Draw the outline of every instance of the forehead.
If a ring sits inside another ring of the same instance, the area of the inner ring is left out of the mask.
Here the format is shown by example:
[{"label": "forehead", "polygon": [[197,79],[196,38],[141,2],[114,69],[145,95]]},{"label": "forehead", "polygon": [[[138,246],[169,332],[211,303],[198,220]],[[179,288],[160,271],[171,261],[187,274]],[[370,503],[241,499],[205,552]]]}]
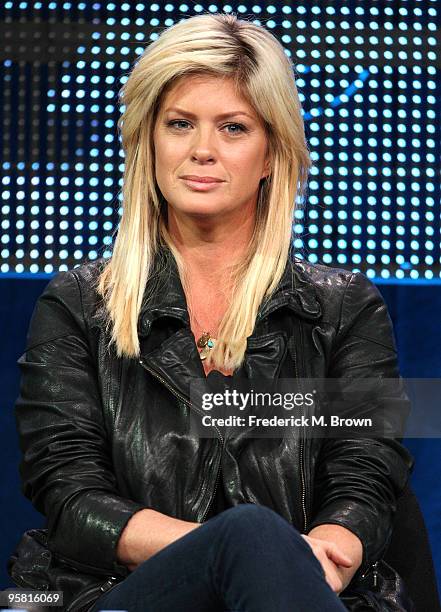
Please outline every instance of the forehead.
[{"label": "forehead", "polygon": [[223,77],[212,75],[199,74],[195,75],[184,75],[172,83],[164,92],[161,101],[161,110],[163,111],[172,105],[179,103],[180,106],[190,105],[199,107],[202,109],[209,110],[206,100],[209,95],[210,98],[210,108],[214,105],[218,108],[228,107],[234,104],[235,110],[243,110],[254,116],[257,116],[253,108],[249,103],[241,91],[236,87],[233,79],[229,77]]}]

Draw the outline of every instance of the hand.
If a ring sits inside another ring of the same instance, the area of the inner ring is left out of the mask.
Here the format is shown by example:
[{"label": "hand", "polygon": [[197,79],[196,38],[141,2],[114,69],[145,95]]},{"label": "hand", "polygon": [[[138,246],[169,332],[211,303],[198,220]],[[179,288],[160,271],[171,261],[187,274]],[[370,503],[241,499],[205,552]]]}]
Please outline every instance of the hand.
[{"label": "hand", "polygon": [[343,591],[349,583],[350,579],[346,578],[341,570],[341,566],[349,568],[353,565],[352,560],[340,550],[336,543],[326,540],[316,538],[302,534],[302,536],[310,546],[314,554],[321,564],[324,571],[326,580],[331,589],[337,594]]}]

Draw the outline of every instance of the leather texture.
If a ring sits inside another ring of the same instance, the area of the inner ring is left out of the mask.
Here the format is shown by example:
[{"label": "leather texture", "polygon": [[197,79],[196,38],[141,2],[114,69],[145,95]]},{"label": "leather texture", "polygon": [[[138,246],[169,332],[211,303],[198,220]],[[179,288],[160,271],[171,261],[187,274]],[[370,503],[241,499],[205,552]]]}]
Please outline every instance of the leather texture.
[{"label": "leather texture", "polygon": [[[86,612],[99,597],[121,581],[123,577],[108,577],[83,572],[72,567],[70,563],[66,563],[56,558],[47,546],[47,529],[31,529],[24,534],[17,547],[8,562],[8,570],[15,583],[24,589],[49,590],[63,592],[63,604],[61,608],[63,612]],[[34,603],[27,605],[27,612],[51,612],[52,607]]]},{"label": "leather texture", "polygon": [[[148,283],[138,325],[141,352],[140,359],[119,359],[109,341],[102,306],[94,286],[104,262],[103,258],[55,275],[37,302],[30,325],[25,353],[17,360],[21,370],[20,394],[15,407],[20,444],[23,455],[20,467],[24,493],[47,519],[47,546],[56,561],[96,583],[98,577],[124,578],[128,571],[117,562],[115,551],[118,538],[132,514],[143,508],[153,508],[168,515],[191,521],[203,521],[210,508],[220,463],[228,504],[253,503],[269,506],[304,533],[325,522],[344,526],[357,535],[363,543],[363,563],[347,590],[347,609],[360,610],[363,599],[349,593],[373,564],[382,558],[390,539],[397,497],[407,482],[414,460],[397,439],[340,439],[285,436],[279,439],[234,437],[230,439],[198,438],[189,431],[189,383],[205,376],[191,329],[184,294],[174,260],[168,249],[162,248],[157,256],[154,276]],[[237,376],[248,378],[399,378],[394,337],[387,309],[379,291],[363,274],[297,260],[290,257],[275,293],[261,304],[252,335],[248,338],[245,361]],[[403,415],[409,412],[409,402],[404,393],[395,398]],[[12,559],[9,572],[18,580]],[[86,589],[84,581],[73,597]]]}]

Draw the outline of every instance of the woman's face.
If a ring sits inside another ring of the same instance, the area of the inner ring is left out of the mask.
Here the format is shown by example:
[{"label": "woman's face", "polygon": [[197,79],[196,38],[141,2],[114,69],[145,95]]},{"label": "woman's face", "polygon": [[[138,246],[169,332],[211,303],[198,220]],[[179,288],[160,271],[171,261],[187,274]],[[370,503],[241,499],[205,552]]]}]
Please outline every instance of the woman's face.
[{"label": "woman's face", "polygon": [[[194,75],[181,78],[166,94],[159,109],[154,131],[154,145],[157,183],[169,206],[169,210],[176,218],[184,221],[190,217],[194,220],[237,221],[254,216],[260,180],[269,173],[269,159],[267,153],[267,137],[263,124],[252,108],[243,97],[237,95],[230,80],[207,75]],[[184,177],[211,177],[218,181],[200,182]]]}]

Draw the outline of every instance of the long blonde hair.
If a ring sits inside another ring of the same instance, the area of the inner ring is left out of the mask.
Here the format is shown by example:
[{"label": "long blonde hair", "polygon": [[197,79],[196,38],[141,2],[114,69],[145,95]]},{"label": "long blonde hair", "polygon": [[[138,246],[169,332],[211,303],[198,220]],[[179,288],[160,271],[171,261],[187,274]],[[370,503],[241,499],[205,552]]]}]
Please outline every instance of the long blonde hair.
[{"label": "long blonde hair", "polygon": [[272,172],[260,183],[254,231],[244,260],[232,266],[233,292],[232,298],[218,329],[218,339],[207,360],[219,369],[236,369],[243,363],[248,337],[252,334],[259,305],[272,294],[282,276],[291,247],[293,216],[296,203],[304,196],[311,162],[304,132],[304,125],[292,65],[278,40],[263,27],[227,14],[203,14],[182,21],[165,30],[160,37],[148,46],[137,62],[120,92],[124,110],[118,124],[125,156],[123,191],[123,211],[112,254],[100,275],[97,289],[104,301],[108,326],[112,331],[110,340],[116,344],[117,356],[139,357],[138,318],[158,247],[167,245],[175,259],[184,290],[189,286],[184,263],[168,232],[164,218],[164,200],[155,180],[153,144],[153,132],[157,113],[164,94],[177,79],[186,75],[205,74],[231,78],[242,96],[251,104],[263,121],[267,132]]}]

